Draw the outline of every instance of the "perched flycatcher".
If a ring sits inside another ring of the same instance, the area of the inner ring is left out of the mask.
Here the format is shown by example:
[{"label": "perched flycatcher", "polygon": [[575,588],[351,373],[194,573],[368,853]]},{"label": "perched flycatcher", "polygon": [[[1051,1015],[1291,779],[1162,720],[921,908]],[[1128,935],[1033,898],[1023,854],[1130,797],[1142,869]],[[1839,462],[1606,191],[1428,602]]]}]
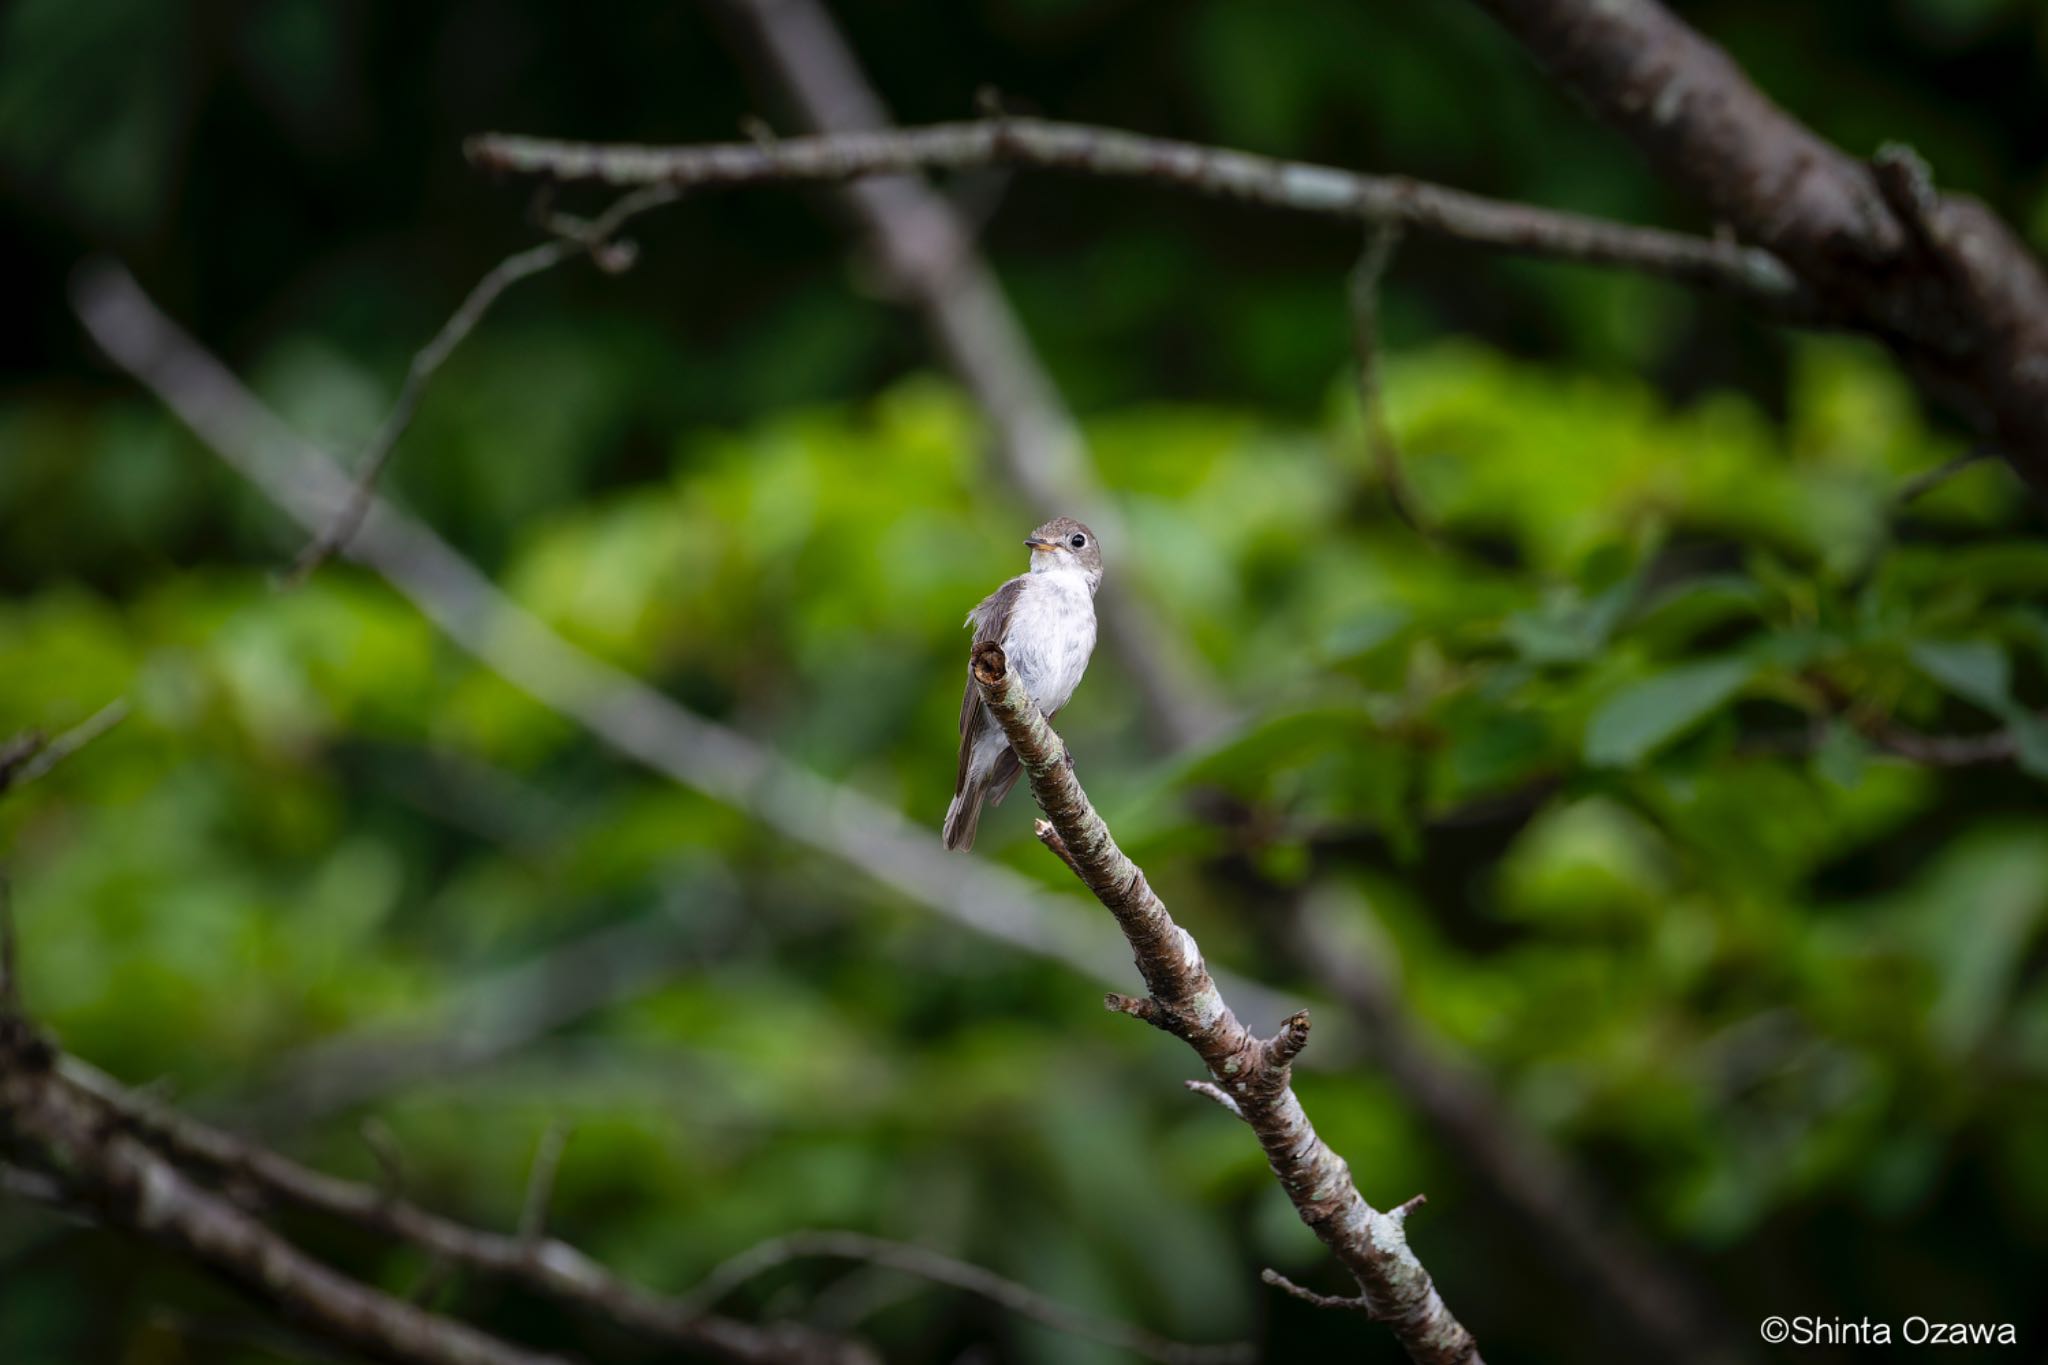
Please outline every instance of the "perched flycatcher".
[{"label": "perched flycatcher", "polygon": [[[1028,694],[1049,721],[1071,697],[1085,672],[1097,635],[1093,600],[1104,570],[1094,533],[1073,518],[1061,517],[1046,523],[1023,542],[1031,550],[1029,571],[1006,582],[969,613],[965,624],[974,628],[974,645],[997,641]],[[972,847],[984,802],[999,803],[1019,778],[1021,767],[996,719],[987,712],[970,673],[961,710],[959,755],[954,795],[945,820],[943,838],[947,849],[967,850]]]}]

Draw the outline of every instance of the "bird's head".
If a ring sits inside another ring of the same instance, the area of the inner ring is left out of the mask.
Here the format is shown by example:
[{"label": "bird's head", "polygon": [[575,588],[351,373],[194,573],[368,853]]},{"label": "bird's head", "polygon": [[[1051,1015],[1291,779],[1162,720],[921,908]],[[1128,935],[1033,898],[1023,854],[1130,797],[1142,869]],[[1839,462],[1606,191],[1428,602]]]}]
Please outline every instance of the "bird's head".
[{"label": "bird's head", "polygon": [[1092,593],[1099,585],[1104,571],[1097,537],[1084,525],[1071,517],[1058,517],[1039,527],[1024,542],[1031,551],[1031,573],[1082,573]]}]

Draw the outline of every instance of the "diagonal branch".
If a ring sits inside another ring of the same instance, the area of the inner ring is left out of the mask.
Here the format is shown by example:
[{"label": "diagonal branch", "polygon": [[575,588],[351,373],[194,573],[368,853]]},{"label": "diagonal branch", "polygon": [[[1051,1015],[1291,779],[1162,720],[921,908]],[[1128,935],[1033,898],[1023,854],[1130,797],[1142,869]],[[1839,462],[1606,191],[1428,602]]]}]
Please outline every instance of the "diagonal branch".
[{"label": "diagonal branch", "polygon": [[72,1129],[118,1133],[161,1166],[164,1159],[252,1187],[268,1199],[332,1217],[419,1248],[447,1264],[505,1280],[654,1341],[704,1351],[735,1362],[811,1362],[815,1365],[873,1365],[867,1349],[793,1324],[755,1325],[706,1313],[695,1306],[648,1291],[617,1276],[574,1247],[550,1236],[490,1233],[429,1212],[387,1191],[348,1181],[305,1167],[274,1151],[143,1099],[80,1059],[63,1054],[52,1059],[42,1091]]},{"label": "diagonal branch", "polygon": [[63,1170],[59,1191],[84,1198],[95,1215],[175,1249],[322,1335],[378,1359],[408,1365],[561,1365],[560,1358],[533,1353],[370,1288],[310,1258],[221,1196],[205,1189],[121,1126],[107,1123],[104,1107],[62,1078],[46,1045],[15,1015],[0,1020],[0,1127]]},{"label": "diagonal branch", "polygon": [[83,747],[104,735],[127,717],[130,707],[124,698],[116,698],[76,725],[47,741],[39,732],[31,731],[15,736],[0,744],[0,793],[41,778]]},{"label": "diagonal branch", "polygon": [[747,143],[668,147],[583,143],[494,134],[472,138],[465,148],[472,162],[485,170],[564,182],[709,187],[781,182],[840,182],[873,175],[1017,165],[1147,182],[1204,195],[1341,220],[1397,223],[1419,232],[1540,257],[1633,269],[1730,293],[1777,313],[1799,313],[1802,291],[1780,260],[1757,248],[1492,199],[1403,177],[1372,175],[1093,126],[1005,116],[981,121],[790,139],[766,145]]},{"label": "diagonal branch", "polygon": [[1237,1020],[1209,972],[1194,938],[1173,919],[1138,867],[1119,848],[1076,778],[1064,746],[1008,666],[1001,647],[989,641],[975,649],[971,667],[981,695],[1017,754],[1036,799],[1077,873],[1113,916],[1130,946],[1149,995],[1142,1000],[1111,996],[1109,1006],[1141,1017],[1188,1043],[1257,1137],[1277,1178],[1302,1219],[1354,1277],[1370,1314],[1387,1325],[1418,1365],[1462,1365],[1480,1360],[1473,1337],[1451,1314],[1405,1239],[1404,1218],[1376,1210],[1359,1195],[1345,1162],[1318,1137],[1291,1086],[1291,1064],[1308,1040],[1307,1012],[1292,1015],[1273,1038],[1261,1040]]}]

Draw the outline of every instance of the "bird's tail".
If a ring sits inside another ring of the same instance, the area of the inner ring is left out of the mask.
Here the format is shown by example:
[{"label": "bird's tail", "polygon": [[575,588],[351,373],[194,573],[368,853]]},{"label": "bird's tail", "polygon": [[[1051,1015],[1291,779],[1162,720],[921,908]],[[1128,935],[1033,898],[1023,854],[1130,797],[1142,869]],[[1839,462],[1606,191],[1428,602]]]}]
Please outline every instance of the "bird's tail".
[{"label": "bird's tail", "polygon": [[986,789],[980,782],[969,782],[953,797],[946,816],[943,829],[944,846],[949,850],[966,851],[971,850],[979,823]]}]

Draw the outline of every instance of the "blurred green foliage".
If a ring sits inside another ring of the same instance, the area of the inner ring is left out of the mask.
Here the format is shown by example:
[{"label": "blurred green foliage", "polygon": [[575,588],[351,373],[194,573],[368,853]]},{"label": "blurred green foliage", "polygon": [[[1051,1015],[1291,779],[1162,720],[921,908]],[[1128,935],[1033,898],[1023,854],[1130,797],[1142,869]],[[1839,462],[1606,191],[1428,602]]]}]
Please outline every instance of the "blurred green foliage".
[{"label": "blurred green foliage", "polygon": [[[1391,1354],[1378,1334],[1265,1295],[1257,1267],[1330,1274],[1241,1130],[1180,1092],[1186,1058],[1096,1007],[1097,987],[906,908],[727,810],[648,778],[467,659],[375,580],[342,565],[285,594],[270,579],[297,544],[274,513],[87,354],[62,310],[63,272],[87,248],[117,248],[299,428],[345,452],[373,429],[411,349],[520,230],[517,203],[468,177],[454,147],[479,127],[648,138],[721,136],[754,100],[695,11],[648,6],[590,25],[542,7],[22,3],[0,14],[0,139],[13,249],[38,276],[0,352],[0,729],[60,728],[125,695],[131,719],[0,810],[30,1006],[72,1049],[132,1081],[163,1077],[197,1110],[250,1118],[308,1160],[373,1179],[356,1123],[372,1112],[398,1135],[409,1188],[441,1209],[508,1227],[540,1132],[573,1122],[553,1226],[620,1270],[677,1288],[752,1240],[803,1225],[855,1226],[953,1249],[1073,1303],[1195,1338],[1253,1335],[1278,1359]],[[2048,1249],[2048,816],[2048,541],[2008,474],[1982,462],[1905,506],[1898,487],[1964,450],[1875,350],[1769,333],[1668,286],[1411,244],[1391,283],[1386,396],[1421,532],[1396,517],[1349,389],[1341,234],[1125,189],[1026,179],[1006,186],[990,244],[1133,529],[1109,554],[1216,672],[1237,719],[1196,754],[1145,750],[1133,693],[1106,652],[1061,723],[1111,824],[1216,960],[1312,996],[1227,867],[1324,889],[1432,1028],[1470,1052],[1532,1123],[1595,1167],[1637,1220],[1709,1283],[1738,1330],[1767,1312],[2044,1320],[2031,1292]],[[646,221],[632,276],[565,270],[514,294],[437,381],[393,469],[393,488],[576,644],[936,828],[948,791],[966,607],[1019,564],[1022,509],[989,471],[974,410],[926,365],[912,326],[849,288],[837,236],[793,196],[767,191],[689,204]],[[926,12],[898,3],[848,11],[856,40],[906,117],[955,116],[984,80],[1068,115],[1416,174],[1637,219],[1683,214],[1463,6],[1037,3]],[[1728,1],[1691,7],[1785,102],[1855,148],[1901,136],[2024,225],[2043,222],[2040,7],[1988,0],[1785,7]],[[1415,1238],[1454,1307],[1502,1360],[1619,1355],[1590,1302],[1561,1318],[1545,1248],[1504,1240],[1484,1195],[1379,1076],[1355,1069],[1303,1076],[1304,1101],[1377,1203],[1430,1191]],[[27,1362],[273,1359],[208,1333],[249,1313],[165,1256],[0,1206],[0,1357]],[[318,1114],[266,1110],[320,1044],[356,1037],[423,1057],[512,969],[629,924],[676,945],[675,966],[509,1054]],[[735,1306],[858,1316],[895,1360],[1099,1358],[954,1296],[806,1265]],[[583,1351],[624,1347],[488,1285],[458,1284],[447,1301],[498,1329]],[[2011,761],[1945,770],[1893,755],[1896,735],[2008,736]],[[1014,801],[984,823],[985,851],[1071,895]],[[415,1258],[308,1226],[317,1248],[394,1288],[419,1276]],[[1252,833],[1200,825],[1186,797],[1222,788],[1263,811]]]}]

